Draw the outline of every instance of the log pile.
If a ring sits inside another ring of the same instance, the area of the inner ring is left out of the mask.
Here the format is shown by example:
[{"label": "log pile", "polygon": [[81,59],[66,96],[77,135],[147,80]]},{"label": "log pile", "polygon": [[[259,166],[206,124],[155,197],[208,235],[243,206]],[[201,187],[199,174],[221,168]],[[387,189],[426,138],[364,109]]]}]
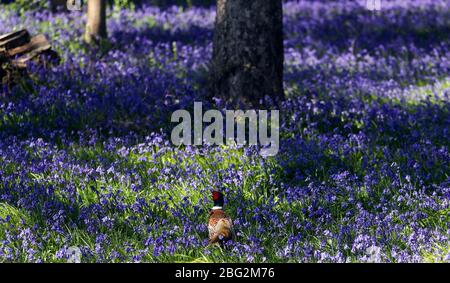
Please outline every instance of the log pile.
[{"label": "log pile", "polygon": [[43,34],[40,34],[32,37],[26,29],[6,34],[0,35],[0,84],[4,90],[5,86],[9,87],[16,79],[21,76],[26,76],[26,71],[28,63],[33,60],[45,65],[50,61],[57,61],[58,57],[55,51],[52,50],[49,42]]}]

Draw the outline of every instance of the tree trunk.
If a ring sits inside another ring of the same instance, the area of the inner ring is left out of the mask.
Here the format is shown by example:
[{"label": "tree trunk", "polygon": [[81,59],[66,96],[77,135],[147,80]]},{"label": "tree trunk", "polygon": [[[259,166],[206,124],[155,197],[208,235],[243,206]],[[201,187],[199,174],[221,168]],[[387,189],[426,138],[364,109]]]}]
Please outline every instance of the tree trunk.
[{"label": "tree trunk", "polygon": [[241,103],[254,106],[271,104],[264,98],[269,97],[278,104],[283,98],[283,64],[284,60],[282,0],[217,0],[217,12],[214,41],[212,80],[214,95],[225,100],[235,106]]},{"label": "tree trunk", "polygon": [[99,41],[97,39],[105,38],[107,37],[106,22],[106,0],[88,0],[88,10],[86,30],[85,37],[86,42],[90,43]]}]

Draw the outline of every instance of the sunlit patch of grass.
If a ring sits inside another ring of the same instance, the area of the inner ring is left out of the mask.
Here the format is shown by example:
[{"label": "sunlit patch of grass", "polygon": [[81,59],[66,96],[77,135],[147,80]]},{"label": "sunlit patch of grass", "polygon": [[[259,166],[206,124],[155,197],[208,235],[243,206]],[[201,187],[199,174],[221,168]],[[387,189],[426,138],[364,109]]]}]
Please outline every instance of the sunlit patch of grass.
[{"label": "sunlit patch of grass", "polygon": [[423,252],[423,261],[426,263],[449,263],[450,261],[450,248],[447,243],[441,243],[443,244],[439,244],[431,249],[431,251]]},{"label": "sunlit patch of grass", "polygon": [[[85,207],[98,203],[103,195],[109,193],[111,188],[114,193],[120,191],[120,197],[123,197],[122,202],[130,205],[134,203],[137,197],[143,197],[147,200],[157,197],[168,201],[168,208],[192,210],[192,207],[181,208],[183,200],[186,196],[193,204],[204,198],[204,191],[210,191],[209,182],[202,182],[202,187],[191,188],[187,180],[172,180],[158,179],[163,168],[188,168],[192,166],[199,166],[206,172],[214,173],[221,169],[243,166],[247,170],[256,171],[252,179],[246,180],[243,188],[244,192],[243,196],[258,203],[264,204],[270,193],[270,189],[261,185],[261,195],[249,193],[251,186],[258,182],[264,184],[268,174],[265,169],[245,158],[241,149],[232,150],[215,152],[207,154],[198,154],[189,158],[180,157],[180,150],[169,149],[162,154],[154,156],[159,149],[156,145],[154,151],[149,151],[142,154],[132,151],[125,155],[113,155],[105,152],[101,145],[91,146],[73,146],[69,150],[77,161],[81,163],[89,163],[93,168],[102,166],[106,171],[110,164],[114,164],[116,172],[121,172],[131,168],[139,168],[140,171],[136,171],[144,181],[143,189],[137,193],[132,191],[127,183],[112,175],[108,175],[94,179],[90,182],[83,181],[83,177],[68,170],[62,169],[58,174],[64,178],[66,182],[70,182],[76,186],[81,202],[75,205]],[[113,215],[116,225],[113,230],[103,231],[108,234],[110,242],[110,250],[121,251],[124,239],[137,247],[142,248],[143,237],[134,234],[126,219],[134,216],[132,210],[117,214],[112,210]],[[226,252],[212,248],[204,251],[207,255],[200,250],[188,250],[180,251],[173,255],[161,255],[155,258],[150,253],[142,260],[149,261],[211,262],[223,262],[231,259]],[[94,247],[95,239],[83,230],[82,225],[76,229],[67,227],[67,232],[71,237],[70,245]],[[160,207],[151,206],[152,212],[169,221],[173,225],[179,225],[177,219],[172,217],[168,210]],[[55,172],[43,172],[39,173],[30,173],[30,179],[41,184],[45,184]],[[65,202],[65,196],[59,193],[61,184],[52,182],[48,184],[56,187],[55,194],[60,201]],[[162,191],[157,189],[158,185],[170,184],[171,189]],[[232,216],[238,203],[230,203],[228,209]],[[199,231],[199,238],[206,237],[206,231]],[[153,175],[147,174],[148,170],[156,167]],[[59,261],[55,258],[47,258],[47,254],[46,258],[51,261]],[[208,211],[210,206],[206,205],[203,210]],[[189,215],[190,211],[184,211],[183,214]],[[273,244],[267,238],[267,245]],[[207,213],[202,221],[207,221]],[[219,158],[221,162],[213,162]],[[240,260],[236,258],[232,260]]]}]

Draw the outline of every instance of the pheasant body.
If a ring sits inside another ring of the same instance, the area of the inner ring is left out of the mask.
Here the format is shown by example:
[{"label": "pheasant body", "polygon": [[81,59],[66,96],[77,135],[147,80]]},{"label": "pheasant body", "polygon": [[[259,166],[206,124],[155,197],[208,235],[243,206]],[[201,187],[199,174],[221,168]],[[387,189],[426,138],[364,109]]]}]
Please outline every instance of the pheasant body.
[{"label": "pheasant body", "polygon": [[215,191],[213,193],[214,206],[210,213],[208,223],[209,240],[209,244],[215,244],[219,243],[220,244],[229,240],[232,238],[232,222],[231,218],[227,216],[223,209],[223,203],[224,205],[223,197],[222,193]]},{"label": "pheasant body", "polygon": [[213,244],[221,242],[226,241],[232,238],[232,223],[231,219],[227,216],[223,210],[211,210],[208,224],[209,236],[209,244]]}]

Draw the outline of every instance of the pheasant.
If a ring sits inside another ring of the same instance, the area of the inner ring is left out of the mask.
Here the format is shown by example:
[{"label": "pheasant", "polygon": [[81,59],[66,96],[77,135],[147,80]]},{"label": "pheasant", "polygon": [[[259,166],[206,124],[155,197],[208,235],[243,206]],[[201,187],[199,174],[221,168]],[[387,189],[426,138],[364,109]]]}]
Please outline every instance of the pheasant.
[{"label": "pheasant", "polygon": [[222,193],[218,191],[213,191],[212,195],[214,203],[214,206],[210,212],[208,224],[209,236],[209,245],[218,244],[222,244],[232,238],[232,221],[226,214],[223,209],[224,202],[224,198]]}]

